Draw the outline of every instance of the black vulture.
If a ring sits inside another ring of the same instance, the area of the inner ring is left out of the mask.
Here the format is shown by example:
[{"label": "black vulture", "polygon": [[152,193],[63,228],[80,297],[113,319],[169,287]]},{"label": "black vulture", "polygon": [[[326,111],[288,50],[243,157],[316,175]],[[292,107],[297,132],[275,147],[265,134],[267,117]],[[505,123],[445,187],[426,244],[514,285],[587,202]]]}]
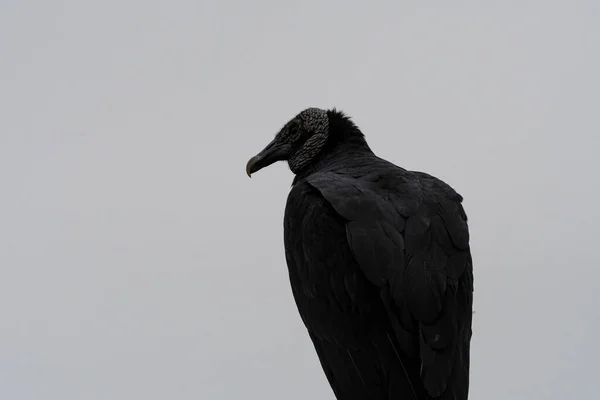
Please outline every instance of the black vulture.
[{"label": "black vulture", "polygon": [[295,176],[286,204],[284,220],[285,254],[292,291],[299,313],[311,339],[327,379],[338,400],[393,399],[426,399],[463,400],[468,398],[473,291],[473,271],[467,220],[460,195],[446,183],[426,173],[407,170],[376,156],[368,145],[361,131],[348,115],[336,109],[308,108],[286,123],[270,144],[247,162],[247,175],[278,161],[286,160]]}]

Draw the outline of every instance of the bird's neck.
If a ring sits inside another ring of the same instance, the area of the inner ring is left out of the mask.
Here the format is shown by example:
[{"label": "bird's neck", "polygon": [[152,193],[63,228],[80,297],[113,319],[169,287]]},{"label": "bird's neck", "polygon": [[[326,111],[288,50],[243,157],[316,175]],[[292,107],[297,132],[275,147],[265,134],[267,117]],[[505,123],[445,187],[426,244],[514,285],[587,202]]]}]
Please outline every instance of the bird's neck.
[{"label": "bird's neck", "polygon": [[293,185],[314,173],[324,171],[329,171],[345,165],[351,165],[355,160],[376,157],[362,136],[357,136],[338,143],[329,143],[317,157],[309,164],[301,170],[296,172]]}]

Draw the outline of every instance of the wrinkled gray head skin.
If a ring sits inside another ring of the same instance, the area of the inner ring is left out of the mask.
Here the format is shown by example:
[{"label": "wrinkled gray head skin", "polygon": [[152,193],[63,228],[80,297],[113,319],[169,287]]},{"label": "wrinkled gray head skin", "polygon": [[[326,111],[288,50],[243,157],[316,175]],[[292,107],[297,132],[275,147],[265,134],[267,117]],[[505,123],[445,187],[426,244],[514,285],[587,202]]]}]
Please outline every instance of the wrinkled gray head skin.
[{"label": "wrinkled gray head skin", "polygon": [[315,108],[308,108],[300,113],[282,129],[277,136],[281,136],[280,140],[284,140],[292,144],[292,151],[288,163],[292,172],[296,173],[311,162],[319,154],[327,139],[329,128],[329,122],[326,110]]},{"label": "wrinkled gray head skin", "polygon": [[329,119],[327,110],[316,108],[307,108],[285,124],[272,141],[258,154],[249,160],[246,167],[246,171],[249,176],[253,173],[277,161],[287,160],[291,171],[296,174],[311,163],[320,153],[327,141],[329,130]]}]

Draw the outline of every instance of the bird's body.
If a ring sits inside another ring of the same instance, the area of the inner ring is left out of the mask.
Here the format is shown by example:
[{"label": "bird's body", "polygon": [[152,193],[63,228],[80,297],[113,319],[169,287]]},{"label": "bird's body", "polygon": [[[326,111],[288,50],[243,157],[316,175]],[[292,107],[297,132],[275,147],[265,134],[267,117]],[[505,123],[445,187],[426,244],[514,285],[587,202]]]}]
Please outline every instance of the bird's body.
[{"label": "bird's body", "polygon": [[464,400],[468,398],[473,278],[466,213],[461,204],[462,198],[447,184],[425,173],[408,171],[376,156],[366,143],[357,127],[342,114],[330,110],[327,114],[328,136],[318,153],[296,170],[296,176],[287,201],[284,222],[285,251],[292,291],[301,317],[312,340],[326,376],[338,400],[447,399]]}]

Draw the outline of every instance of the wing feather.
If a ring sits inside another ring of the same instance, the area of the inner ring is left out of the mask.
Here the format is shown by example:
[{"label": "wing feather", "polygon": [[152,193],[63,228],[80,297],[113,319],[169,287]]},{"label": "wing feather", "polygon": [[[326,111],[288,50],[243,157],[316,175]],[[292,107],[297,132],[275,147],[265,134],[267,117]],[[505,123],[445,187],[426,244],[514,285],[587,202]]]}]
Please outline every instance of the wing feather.
[{"label": "wing feather", "polygon": [[472,281],[472,265],[469,247],[469,235],[466,216],[460,202],[462,198],[442,182],[426,175],[419,176],[418,183],[409,180],[397,185],[397,191],[389,191],[390,182],[385,182],[388,187],[387,191],[380,190],[376,183],[369,184],[354,178],[333,173],[318,173],[308,178],[308,183],[318,190],[338,214],[346,220],[346,233],[351,250],[367,279],[381,289],[381,296],[402,350],[407,354],[415,354],[415,345],[421,361],[421,380],[430,396],[455,399],[467,398],[469,366],[468,358],[471,333]]}]

